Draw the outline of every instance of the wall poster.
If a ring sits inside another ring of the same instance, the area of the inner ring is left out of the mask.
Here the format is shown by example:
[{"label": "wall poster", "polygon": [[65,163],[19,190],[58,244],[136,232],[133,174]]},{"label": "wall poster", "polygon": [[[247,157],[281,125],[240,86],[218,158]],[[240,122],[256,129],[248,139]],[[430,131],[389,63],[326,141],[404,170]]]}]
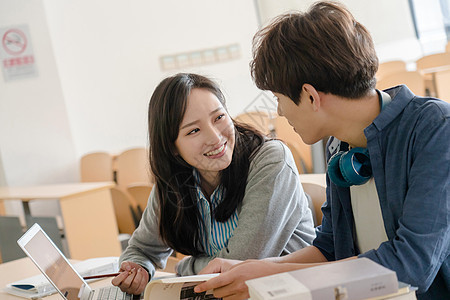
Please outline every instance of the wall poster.
[{"label": "wall poster", "polygon": [[12,26],[4,28],[0,28],[0,36],[1,40],[0,51],[0,62],[3,74],[4,80],[7,81],[37,76],[37,71],[34,54],[32,49],[30,32],[27,24],[26,25]]}]

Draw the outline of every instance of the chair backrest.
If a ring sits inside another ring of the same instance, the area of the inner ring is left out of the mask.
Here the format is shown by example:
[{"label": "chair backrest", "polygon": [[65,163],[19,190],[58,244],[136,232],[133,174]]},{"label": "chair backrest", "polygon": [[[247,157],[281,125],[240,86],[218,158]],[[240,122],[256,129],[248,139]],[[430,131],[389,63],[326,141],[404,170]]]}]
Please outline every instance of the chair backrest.
[{"label": "chair backrest", "polygon": [[427,70],[434,69],[438,69],[442,67],[449,66],[450,64],[450,52],[443,52],[445,53],[440,53],[428,55],[424,56],[416,61],[416,66],[417,70],[423,72],[427,72]]},{"label": "chair backrest", "polygon": [[446,52],[450,53],[450,40],[448,43],[447,41],[446,48],[445,47],[446,51]]},{"label": "chair backrest", "polygon": [[62,242],[61,234],[55,217],[40,217],[27,215],[26,220],[27,228],[31,228],[31,227],[34,223],[38,223],[44,230],[51,239],[60,250],[67,256],[69,256],[67,252],[64,248]]},{"label": "chair backrest", "polygon": [[322,213],[321,208],[324,203],[325,203],[326,199],[326,187],[322,185],[316,183],[310,182],[302,182],[302,185],[305,192],[306,193],[311,197],[312,205],[311,210],[312,208],[313,213],[314,225],[316,226],[321,225],[322,219]]},{"label": "chair backrest", "polygon": [[149,184],[148,185],[140,184],[132,184],[127,187],[128,194],[129,193],[134,199],[142,212],[144,211],[147,205],[148,199],[153,186]]},{"label": "chair backrest", "polygon": [[115,164],[116,172],[117,185],[125,191],[128,185],[137,183],[150,184],[152,181],[151,175],[149,175],[149,167],[147,149],[138,147],[127,150],[119,154],[116,158]]},{"label": "chair backrest", "polygon": [[298,145],[286,142],[284,143],[287,145],[291,152],[293,156],[297,169],[300,175],[301,174],[308,173],[305,161],[303,159],[299,148]]},{"label": "chair backrest", "polygon": [[[165,268],[160,271],[171,273],[177,273],[176,269],[176,265],[181,261],[181,259],[174,256],[169,256],[167,260]],[[190,299],[192,298],[187,298]]]},{"label": "chair backrest", "polygon": [[445,101],[450,103],[450,70],[442,70],[444,71],[439,71],[435,73],[436,87],[437,97]]},{"label": "chair backrest", "polygon": [[294,152],[294,147],[298,151],[303,163],[306,168],[306,173],[312,172],[312,159],[311,146],[304,143],[300,136],[296,133],[292,127],[288,122],[286,118],[279,116],[277,116],[274,120],[276,138],[280,139],[284,142],[289,146],[290,144],[291,151]]},{"label": "chair backrest", "polygon": [[135,210],[135,206],[134,206],[132,201],[128,195],[120,189],[114,186],[111,190],[111,195],[118,227],[120,233],[125,233],[132,234],[136,228],[137,214]]},{"label": "chair backrest", "polygon": [[421,96],[425,96],[425,81],[422,74],[417,71],[403,71],[394,73],[387,75],[383,77],[377,81],[377,88],[382,90],[401,84],[406,84],[411,91],[417,95]]},{"label": "chair backrest", "polygon": [[18,217],[14,216],[0,216],[0,262],[6,262],[18,259],[27,256],[18,245],[17,241],[23,234],[22,226]]},{"label": "chair backrest", "polygon": [[312,208],[314,211],[313,216],[315,216],[315,222],[316,226],[320,225],[322,220],[322,213],[321,208],[323,204],[326,200],[326,177],[325,173],[320,173],[318,174],[301,174],[299,177],[304,190],[312,199]]},{"label": "chair backrest", "polygon": [[406,64],[404,61],[398,60],[394,60],[396,61],[390,61],[384,62],[379,64],[378,70],[376,74],[376,78],[379,79],[383,78],[385,76],[390,75],[390,74],[399,72],[406,71]]},{"label": "chair backrest", "polygon": [[273,125],[272,120],[269,115],[268,113],[260,111],[255,111],[253,112],[248,112],[240,114],[234,118],[234,120],[243,123],[253,126],[256,129],[262,132],[263,134],[268,135],[273,131]]},{"label": "chair backrest", "polygon": [[109,181],[113,181],[113,170],[112,166],[113,160],[111,154],[104,152],[94,152],[83,155],[80,160],[80,168],[81,182],[90,182]]},{"label": "chair backrest", "polygon": [[1,199],[0,201],[0,215],[4,215],[6,214],[6,210],[4,204],[4,203]]}]

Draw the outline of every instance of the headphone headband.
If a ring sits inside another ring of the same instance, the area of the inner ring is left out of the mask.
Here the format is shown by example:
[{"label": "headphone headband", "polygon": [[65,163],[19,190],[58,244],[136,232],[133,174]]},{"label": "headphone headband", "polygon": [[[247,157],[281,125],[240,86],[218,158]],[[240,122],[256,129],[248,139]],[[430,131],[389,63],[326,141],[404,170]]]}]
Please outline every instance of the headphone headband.
[{"label": "headphone headband", "polygon": [[377,92],[380,105],[380,109],[381,111],[392,101],[391,96],[387,93],[383,91],[376,89],[376,93]]}]

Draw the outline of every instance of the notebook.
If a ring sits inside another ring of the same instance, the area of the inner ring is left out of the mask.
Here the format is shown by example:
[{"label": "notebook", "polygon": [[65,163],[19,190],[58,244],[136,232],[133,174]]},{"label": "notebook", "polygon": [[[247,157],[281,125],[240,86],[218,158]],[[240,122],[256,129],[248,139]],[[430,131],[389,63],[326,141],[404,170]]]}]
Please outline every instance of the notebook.
[{"label": "notebook", "polygon": [[34,263],[55,288],[64,299],[69,300],[86,300],[109,299],[113,300],[120,299],[143,299],[143,295],[139,296],[135,296],[123,293],[117,287],[109,286],[99,289],[92,289],[73,267],[64,255],[56,246],[48,236],[38,224],[34,224],[17,242],[22,249],[26,254]]}]

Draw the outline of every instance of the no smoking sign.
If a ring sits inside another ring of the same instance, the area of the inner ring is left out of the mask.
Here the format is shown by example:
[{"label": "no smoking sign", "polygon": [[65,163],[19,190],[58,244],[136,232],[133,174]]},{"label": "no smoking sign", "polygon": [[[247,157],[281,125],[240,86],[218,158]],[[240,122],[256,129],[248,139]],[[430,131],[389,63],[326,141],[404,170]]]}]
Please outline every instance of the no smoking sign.
[{"label": "no smoking sign", "polygon": [[30,33],[27,25],[22,25],[20,26],[12,26],[8,28],[1,28],[0,31],[1,42],[0,53],[0,61],[5,81],[29,77],[36,76],[37,72],[35,64],[35,60],[31,45]]},{"label": "no smoking sign", "polygon": [[12,55],[19,55],[24,52],[27,46],[27,39],[24,32],[19,29],[8,29],[3,35],[2,40],[2,44],[6,52]]}]

